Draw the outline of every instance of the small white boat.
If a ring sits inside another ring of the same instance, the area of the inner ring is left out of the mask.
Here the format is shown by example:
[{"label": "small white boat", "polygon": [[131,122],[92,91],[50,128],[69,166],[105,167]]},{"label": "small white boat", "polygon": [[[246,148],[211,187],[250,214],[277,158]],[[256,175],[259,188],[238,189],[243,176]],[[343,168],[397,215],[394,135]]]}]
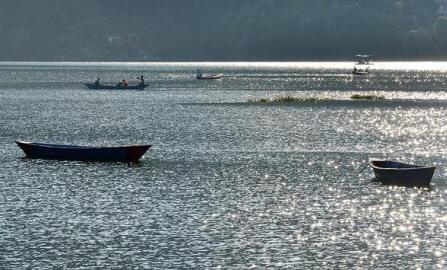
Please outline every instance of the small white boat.
[{"label": "small white boat", "polygon": [[354,64],[354,68],[352,72],[353,75],[365,76],[370,74],[369,68],[371,64],[370,62],[371,60],[371,56],[369,55],[358,55],[356,56],[357,60],[357,63]]},{"label": "small white boat", "polygon": [[223,74],[204,74],[199,70],[197,70],[196,80],[197,79],[202,80],[206,80],[219,79],[223,78]]}]

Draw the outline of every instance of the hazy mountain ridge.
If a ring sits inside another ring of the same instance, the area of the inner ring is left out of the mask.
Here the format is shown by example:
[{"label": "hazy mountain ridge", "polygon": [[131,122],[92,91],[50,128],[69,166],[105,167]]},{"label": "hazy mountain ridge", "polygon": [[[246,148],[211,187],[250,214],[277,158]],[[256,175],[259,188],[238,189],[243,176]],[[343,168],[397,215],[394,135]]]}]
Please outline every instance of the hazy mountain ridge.
[{"label": "hazy mountain ridge", "polygon": [[447,20],[438,14],[439,6],[437,0],[377,0],[373,1],[359,0],[228,0],[224,1],[216,0],[131,0],[126,2],[115,0],[79,0],[75,1],[55,0],[4,0],[0,12],[0,31],[5,39],[0,45],[0,60],[77,61],[132,61],[163,60],[300,60],[349,59],[353,54],[362,53],[373,54],[382,59],[432,59],[447,58]]}]

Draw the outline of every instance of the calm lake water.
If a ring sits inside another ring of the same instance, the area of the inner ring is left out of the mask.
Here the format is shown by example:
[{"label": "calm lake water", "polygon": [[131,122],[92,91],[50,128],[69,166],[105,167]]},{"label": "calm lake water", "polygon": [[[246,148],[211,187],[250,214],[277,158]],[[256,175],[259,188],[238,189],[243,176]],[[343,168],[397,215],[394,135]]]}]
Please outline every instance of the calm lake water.
[{"label": "calm lake water", "polygon": [[[98,268],[175,269],[309,269],[313,268],[428,269],[445,269],[447,257],[447,90],[447,63],[394,63],[373,64],[371,76],[355,79],[350,74],[353,63],[0,63],[0,269],[94,269]],[[14,143],[16,139],[45,142],[91,145],[154,144],[138,166],[132,167],[119,163],[94,163],[28,160]],[[368,159],[382,157],[438,166],[430,188],[412,188],[385,186],[373,181],[371,169],[363,170]],[[125,77],[133,83],[138,75],[144,75],[150,87],[143,91],[93,91],[83,85],[100,77],[103,82],[115,83]],[[308,102],[264,104],[250,101],[284,95],[329,98],[321,102]],[[214,81],[199,81],[194,78],[197,67],[206,72],[223,72],[226,78]],[[382,94],[388,99],[381,101],[354,101],[349,98],[354,93]]]}]

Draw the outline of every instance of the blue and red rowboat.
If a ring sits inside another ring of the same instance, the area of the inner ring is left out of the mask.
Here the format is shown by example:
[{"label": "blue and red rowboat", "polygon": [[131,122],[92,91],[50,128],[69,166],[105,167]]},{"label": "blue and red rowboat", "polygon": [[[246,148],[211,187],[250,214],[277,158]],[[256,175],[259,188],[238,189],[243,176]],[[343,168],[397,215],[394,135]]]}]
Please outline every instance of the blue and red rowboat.
[{"label": "blue and red rowboat", "polygon": [[146,152],[152,145],[132,145],[126,146],[104,147],[81,146],[73,145],[63,145],[55,144],[37,143],[20,141],[16,141],[16,143],[25,153],[28,158],[39,159],[69,160],[86,161],[118,162],[137,162]]}]

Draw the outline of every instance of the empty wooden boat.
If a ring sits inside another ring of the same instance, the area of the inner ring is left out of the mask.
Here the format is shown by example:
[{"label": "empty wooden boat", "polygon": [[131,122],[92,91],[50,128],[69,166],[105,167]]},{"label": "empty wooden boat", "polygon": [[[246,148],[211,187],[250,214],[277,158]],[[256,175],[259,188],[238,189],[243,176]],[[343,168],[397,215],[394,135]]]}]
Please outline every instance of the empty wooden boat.
[{"label": "empty wooden boat", "polygon": [[67,160],[88,161],[119,162],[137,162],[146,152],[152,145],[133,145],[125,146],[103,147],[68,145],[37,143],[20,141],[16,141],[16,143],[25,153],[28,158],[41,159]]},{"label": "empty wooden boat", "polygon": [[370,160],[369,164],[373,170],[376,179],[381,182],[385,184],[391,184],[407,186],[429,186],[436,167],[430,166],[422,166],[404,163],[388,160]]}]

